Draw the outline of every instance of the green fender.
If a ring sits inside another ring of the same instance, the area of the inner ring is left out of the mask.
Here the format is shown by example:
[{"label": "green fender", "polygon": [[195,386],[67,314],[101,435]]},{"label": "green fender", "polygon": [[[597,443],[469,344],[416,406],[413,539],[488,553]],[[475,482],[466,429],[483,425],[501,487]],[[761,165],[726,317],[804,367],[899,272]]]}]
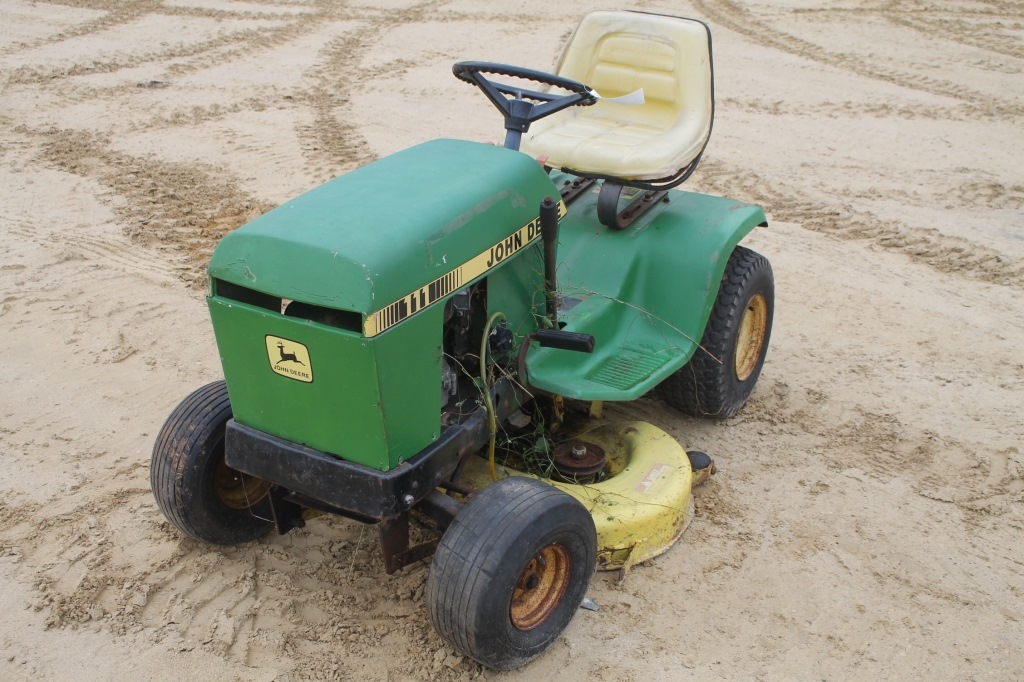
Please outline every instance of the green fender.
[{"label": "green fender", "polygon": [[560,225],[557,275],[560,298],[560,321],[566,330],[594,335],[596,350],[590,355],[565,350],[532,347],[526,358],[530,383],[547,391],[582,400],[632,400],[638,398],[688,362],[696,351],[715,300],[728,259],[738,242],[757,226],[767,224],[763,210],[758,206],[717,197],[681,191],[669,192],[669,201],[658,206],[627,229],[619,232],[600,225],[596,213],[596,189],[574,201]]}]

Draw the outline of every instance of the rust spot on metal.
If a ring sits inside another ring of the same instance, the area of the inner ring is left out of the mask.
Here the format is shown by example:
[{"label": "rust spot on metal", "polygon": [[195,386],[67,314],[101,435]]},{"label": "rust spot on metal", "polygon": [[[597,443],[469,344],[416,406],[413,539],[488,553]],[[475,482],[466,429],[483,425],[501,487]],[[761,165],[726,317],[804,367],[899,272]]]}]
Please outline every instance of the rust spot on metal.
[{"label": "rust spot on metal", "polygon": [[438,543],[436,539],[412,546],[409,543],[409,518],[406,512],[397,517],[380,522],[377,527],[386,571],[389,575],[406,566],[432,555],[435,551]]},{"label": "rust spot on metal", "polygon": [[242,510],[250,508],[265,498],[269,491],[271,486],[270,482],[241,472],[226,466],[222,454],[218,462],[214,480],[216,493],[221,502],[226,506],[233,509]]},{"label": "rust spot on metal", "polygon": [[606,463],[606,455],[603,448],[594,443],[578,440],[570,440],[562,443],[555,447],[552,458],[555,469],[564,480],[579,483],[592,482],[595,477],[604,470]]},{"label": "rust spot on metal", "polygon": [[553,543],[544,548],[529,561],[522,571],[514,589],[510,605],[510,618],[513,625],[520,630],[527,631],[538,627],[553,613],[563,598],[570,580],[572,561],[568,549],[559,543]]},{"label": "rust spot on metal", "polygon": [[566,180],[560,190],[562,200],[568,205],[577,197],[590,187],[596,181],[592,178],[578,177],[571,181]]},{"label": "rust spot on metal", "polygon": [[712,458],[708,455],[700,451],[687,451],[687,456],[690,462],[692,474],[691,481],[691,487],[700,485],[709,480],[710,476],[716,473],[716,466]]},{"label": "rust spot on metal", "polygon": [[737,336],[734,359],[734,369],[737,380],[744,381],[750,377],[756,367],[764,345],[768,318],[768,307],[765,297],[761,294],[757,294],[748,301],[742,318]]}]

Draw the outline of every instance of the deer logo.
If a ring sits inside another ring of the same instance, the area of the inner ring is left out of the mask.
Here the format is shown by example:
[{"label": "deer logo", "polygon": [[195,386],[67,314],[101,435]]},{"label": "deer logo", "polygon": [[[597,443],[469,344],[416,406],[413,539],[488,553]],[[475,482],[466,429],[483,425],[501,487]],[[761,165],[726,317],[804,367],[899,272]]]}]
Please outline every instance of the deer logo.
[{"label": "deer logo", "polygon": [[277,348],[279,349],[280,359],[275,364],[275,366],[287,361],[288,362],[294,362],[299,364],[305,366],[303,362],[297,358],[295,352],[287,353],[285,352],[283,343],[277,342]]},{"label": "deer logo", "polygon": [[265,335],[265,347],[270,368],[275,374],[305,383],[313,383],[313,372],[312,361],[307,347],[300,342],[272,335]]}]

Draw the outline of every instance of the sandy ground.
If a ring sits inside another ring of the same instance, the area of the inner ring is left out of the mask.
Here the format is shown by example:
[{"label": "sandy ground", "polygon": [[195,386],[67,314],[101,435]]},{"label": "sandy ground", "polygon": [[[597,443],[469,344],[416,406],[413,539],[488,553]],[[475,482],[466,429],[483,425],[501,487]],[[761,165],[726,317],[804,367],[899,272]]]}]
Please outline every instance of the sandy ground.
[{"label": "sandy ground", "polygon": [[1,0],[0,19],[0,349],[6,359],[0,404],[0,679],[462,680],[467,679],[666,680],[683,679],[1024,679],[1024,424],[1024,6],[1015,0],[839,0],[636,2],[640,8],[703,17],[714,31],[718,109],[711,145],[689,188],[763,203],[773,222],[748,240],[774,263],[779,292],[771,353],[753,399],[739,416],[720,424],[692,420],[648,399],[621,408],[716,456],[721,472],[696,494],[697,516],[682,543],[617,585],[612,575],[598,575],[589,594],[604,608],[580,614],[547,654],[520,671],[498,675],[446,650],[426,620],[423,599],[426,564],[385,576],[371,529],[339,519],[318,520],[299,532],[224,551],[185,541],[162,519],[148,488],[148,461],[154,435],[177,401],[221,371],[203,300],[204,264],[218,237],[275,204],[373,159],[432,137],[499,138],[501,121],[479,94],[451,78],[449,65],[460,59],[486,59],[547,68],[588,3],[429,1]]}]

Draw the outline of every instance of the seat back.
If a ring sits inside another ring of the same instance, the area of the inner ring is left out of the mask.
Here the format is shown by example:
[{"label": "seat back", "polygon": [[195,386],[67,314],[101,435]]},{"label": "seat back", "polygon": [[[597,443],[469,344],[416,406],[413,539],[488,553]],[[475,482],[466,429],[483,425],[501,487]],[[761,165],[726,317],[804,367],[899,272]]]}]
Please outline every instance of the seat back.
[{"label": "seat back", "polygon": [[[598,11],[587,14],[573,33],[558,62],[557,74],[591,85],[603,98],[619,97],[643,88],[646,104],[630,106],[601,101],[591,107],[578,107],[534,123],[523,150],[536,155],[548,155],[551,165],[627,179],[651,180],[672,177],[696,159],[705,147],[711,131],[714,105],[710,32],[705,24],[696,20],[632,11]],[[604,149],[583,149],[593,144]]]}]

